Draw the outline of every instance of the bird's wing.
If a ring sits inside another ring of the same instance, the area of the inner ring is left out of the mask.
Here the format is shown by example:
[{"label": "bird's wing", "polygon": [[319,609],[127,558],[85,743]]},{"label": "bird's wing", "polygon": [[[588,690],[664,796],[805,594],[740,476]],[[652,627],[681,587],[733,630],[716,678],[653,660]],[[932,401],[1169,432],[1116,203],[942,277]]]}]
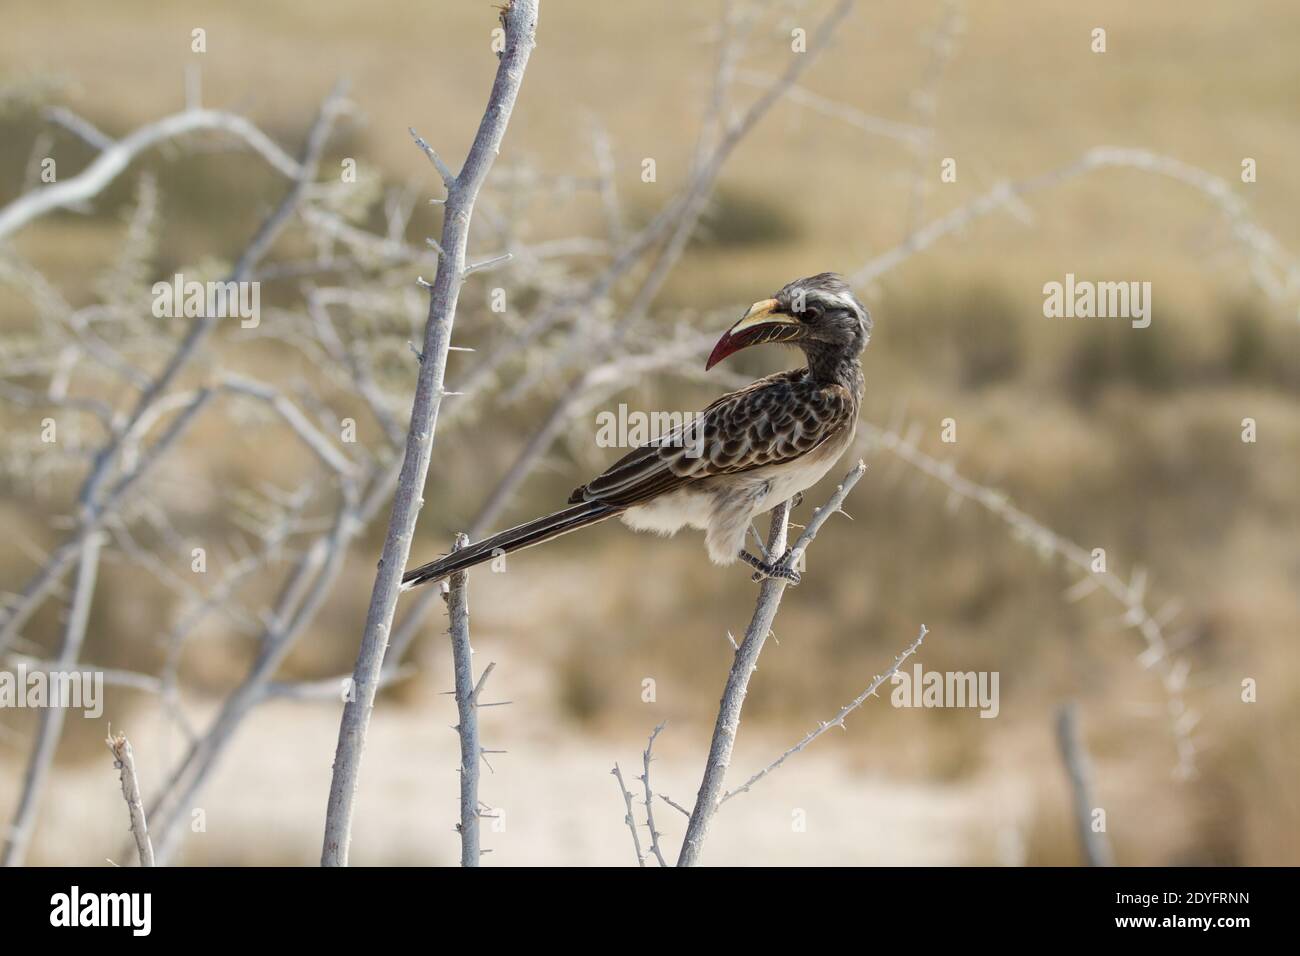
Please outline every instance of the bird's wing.
[{"label": "bird's wing", "polygon": [[772,375],[718,399],[692,420],[655,441],[630,452],[594,480],[574,491],[569,502],[596,501],[627,508],[703,478],[737,473],[799,459],[851,424],[856,411],[853,395],[841,385],[819,386],[807,377],[805,368]]}]

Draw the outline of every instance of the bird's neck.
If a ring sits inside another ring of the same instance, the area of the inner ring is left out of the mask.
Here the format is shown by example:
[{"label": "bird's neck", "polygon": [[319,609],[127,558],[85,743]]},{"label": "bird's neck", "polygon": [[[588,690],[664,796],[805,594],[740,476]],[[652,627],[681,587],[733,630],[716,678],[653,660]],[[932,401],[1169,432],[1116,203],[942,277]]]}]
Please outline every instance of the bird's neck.
[{"label": "bird's neck", "polygon": [[820,385],[841,385],[849,389],[855,395],[861,394],[863,386],[863,375],[858,354],[850,354],[847,350],[825,347],[818,347],[816,343],[806,343],[803,347],[807,358],[810,377]]}]

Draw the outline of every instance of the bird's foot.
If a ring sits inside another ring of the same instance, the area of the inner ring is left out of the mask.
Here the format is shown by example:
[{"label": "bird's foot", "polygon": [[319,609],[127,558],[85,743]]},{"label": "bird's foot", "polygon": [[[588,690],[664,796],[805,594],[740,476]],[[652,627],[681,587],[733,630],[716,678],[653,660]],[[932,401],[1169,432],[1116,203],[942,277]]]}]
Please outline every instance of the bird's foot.
[{"label": "bird's foot", "polygon": [[778,578],[786,580],[790,585],[798,585],[801,580],[801,573],[788,563],[791,553],[788,548],[780,559],[774,562],[764,561],[746,551],[741,551],[739,557],[748,564],[756,569],[751,578],[754,582],[759,582],[767,578]]},{"label": "bird's foot", "polygon": [[790,498],[790,507],[792,511],[797,508],[803,503],[805,495],[803,491],[798,491]]}]

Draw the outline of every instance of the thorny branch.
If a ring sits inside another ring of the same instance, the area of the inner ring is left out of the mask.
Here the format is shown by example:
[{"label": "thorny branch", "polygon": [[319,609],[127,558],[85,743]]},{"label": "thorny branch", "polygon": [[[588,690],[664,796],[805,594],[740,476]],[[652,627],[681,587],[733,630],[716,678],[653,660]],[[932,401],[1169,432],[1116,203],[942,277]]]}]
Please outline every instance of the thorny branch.
[{"label": "thorny branch", "polygon": [[[457,733],[460,745],[459,783],[460,791],[460,821],[457,827],[461,841],[461,866],[474,867],[480,864],[480,840],[478,787],[481,752],[477,714],[477,698],[482,682],[476,686],[473,675],[472,649],[470,643],[467,586],[468,572],[462,571],[451,576],[445,595],[450,621],[449,631],[454,665],[455,696],[458,713]],[[456,551],[468,545],[468,536],[457,535]],[[488,676],[485,670],[483,680]]]},{"label": "thorny branch", "polygon": [[890,667],[872,680],[864,692],[840,710],[832,720],[821,722],[817,727],[766,767],[751,777],[742,785],[725,793],[718,802],[725,802],[737,794],[749,791],[753,785],[783,764],[790,756],[801,751],[833,726],[845,730],[844,720],[847,716],[876,694],[881,686],[893,677],[906,659],[916,653],[929,630],[922,624],[916,639],[897,656]]},{"label": "thorny branch", "polygon": [[[196,321],[154,373],[157,327],[132,326],[112,299],[75,309],[9,246],[0,252],[0,280],[28,295],[47,333],[32,349],[0,348],[0,399],[58,409],[63,439],[34,456],[6,448],[24,480],[39,481],[52,469],[88,466],[78,508],[28,584],[0,599],[0,652],[21,647],[48,669],[61,667],[75,613],[63,624],[57,651],[37,651],[22,631],[39,607],[64,598],[63,583],[75,566],[81,581],[92,541],[112,560],[114,547],[185,598],[183,613],[156,638],[168,653],[161,676],[106,670],[105,682],[161,696],[169,720],[183,729],[185,752],[152,799],[149,814],[162,863],[178,850],[185,829],[180,823],[249,713],[267,699],[322,699],[350,686],[340,679],[276,681],[279,666],[316,619],[357,537],[389,501],[401,472],[399,413],[409,393],[383,381],[377,372],[420,333],[420,317],[431,312],[407,283],[409,266],[430,261],[430,251],[404,239],[416,189],[393,190],[386,199],[387,227],[376,233],[353,223],[315,169],[343,102],[338,90],[325,101],[296,159],[241,117],[200,108],[194,94],[185,109],[116,140],[64,109],[46,111],[49,122],[69,130],[98,153],[81,174],[25,193],[0,211],[0,235],[12,234],[48,213],[90,202],[153,146],[212,131],[240,140],[292,185],[246,247],[228,277],[301,282],[305,310],[285,310],[257,333],[299,350],[360,402],[383,432],[379,444],[338,450],[327,436],[338,420],[323,397],[280,383],[273,389],[246,376],[206,376],[192,391],[175,391],[183,372],[202,365],[214,324]],[[539,302],[524,321],[508,316],[499,337],[476,358],[441,417],[443,426],[468,422],[503,373],[522,365],[508,400],[530,398],[554,376],[573,373],[560,402],[473,522],[470,536],[482,536],[569,423],[632,377],[666,371],[704,345],[687,334],[644,350],[638,338],[728,155],[778,98],[928,154],[934,130],[880,119],[813,93],[794,82],[822,50],[849,3],[843,2],[788,72],[775,80],[737,67],[752,20],[729,15],[711,102],[688,181],[642,229],[631,228],[619,205],[611,152],[597,135],[595,175],[546,176],[522,164],[501,168],[494,180],[506,198],[485,197],[480,211],[489,231],[476,264],[463,260],[462,276],[510,262],[502,283],[535,291]],[[206,593],[182,583],[134,537],[133,522],[158,530],[166,548],[180,551],[186,542],[154,520],[165,513],[151,492],[173,481],[180,442],[220,407],[232,415],[276,415],[278,427],[310,448],[323,476],[306,484],[300,506],[267,525],[251,554],[237,538],[233,560]],[[854,277],[861,288],[983,216],[1005,209],[1028,216],[1022,197],[1096,170],[1127,168],[1173,179],[1212,199],[1249,255],[1255,280],[1276,300],[1300,289],[1300,270],[1274,237],[1257,226],[1224,180],[1176,160],[1143,150],[1097,147],[1057,170],[1016,183],[1006,183],[910,232],[905,241],[867,261]],[[901,461],[987,508],[1044,553],[1086,571],[1069,598],[1101,589],[1115,599],[1147,645],[1140,662],[1158,671],[1167,694],[1182,774],[1192,772],[1194,714],[1183,701],[1189,669],[1164,631],[1170,615],[1147,611],[1145,576],[1096,575],[1077,559],[1088,554],[1008,504],[1001,494],[966,481],[947,464],[919,453],[909,439],[863,423]],[[180,656],[205,619],[219,615],[258,643],[257,660],[205,729],[191,729],[179,704]],[[609,235],[524,241],[519,211],[529,192],[587,190],[598,194]],[[28,842],[60,730],[40,722],[11,841]],[[433,587],[403,610],[373,686],[378,688],[410,671],[400,663],[435,601]],[[152,181],[143,176],[119,271],[148,260],[149,221],[156,206]],[[280,592],[268,608],[248,607],[239,591],[245,583],[284,566],[288,572]],[[312,255],[262,263],[276,240],[295,219],[306,228]],[[71,387],[78,376],[129,387],[124,407]],[[766,92],[736,121],[727,102],[734,83],[762,86]],[[366,336],[372,316],[393,316],[410,327],[398,336]],[[573,347],[595,335],[597,362],[593,373],[572,371],[593,352]],[[7,380],[35,373],[49,378],[45,390]],[[337,490],[326,513],[301,514]],[[391,268],[403,287],[383,289]],[[72,601],[94,590],[72,584]],[[659,798],[688,817],[690,812],[661,793]],[[631,277],[631,297],[623,300],[620,284]],[[645,772],[646,810],[654,801]],[[244,400],[213,403],[224,393]]]},{"label": "thorny branch", "polygon": [[862,443],[867,447],[880,447],[948,488],[953,501],[971,500],[1008,524],[1016,536],[1031,545],[1045,558],[1056,558],[1084,573],[1065,596],[1076,601],[1099,589],[1110,596],[1124,608],[1123,623],[1138,630],[1146,646],[1138,661],[1144,668],[1156,670],[1167,699],[1170,725],[1177,751],[1176,778],[1189,779],[1196,774],[1196,747],[1191,734],[1199,721],[1198,714],[1187,705],[1185,694],[1190,665],[1185,657],[1177,655],[1164,630],[1177,606],[1169,603],[1153,615],[1146,607],[1146,571],[1138,568],[1127,583],[1111,570],[1094,571],[1091,551],[1053,531],[1011,503],[1004,493],[981,485],[960,474],[951,462],[940,461],[917,449],[914,439],[893,430],[861,421]]},{"label": "thorny branch", "polygon": [[625,823],[630,830],[639,867],[645,867],[645,857],[641,848],[641,844],[633,812],[633,794],[627,788],[619,766],[616,762],[611,772],[616,779],[626,807]]},{"label": "thorny branch", "polygon": [[113,734],[111,728],[106,742],[115,759],[115,765],[120,772],[121,789],[128,809],[131,831],[136,844],[140,865],[144,867],[155,866],[153,848],[150,840],[132,748],[126,736],[121,733]]},{"label": "thorny branch", "polygon": [[405,452],[354,674],[353,697],[347,702],[341,722],[326,817],[321,865],[346,865],[361,759],[397,601],[401,577],[407,561],[429,467],[458,295],[463,282],[468,230],[476,198],[499,151],[534,43],[538,8],[536,0],[513,0],[505,14],[505,45],[484,116],[461,171],[449,181],[446,166],[439,169],[448,191],[436,280],[430,285],[429,312]]},{"label": "thorny branch", "polygon": [[[729,766],[739,728],[741,713],[748,686],[764,644],[771,631],[787,582],[781,578],[767,578],[762,582],[754,613],[731,667],[719,710],[702,781],[683,842],[677,866],[692,866],[699,863],[709,825],[721,801],[726,771]],[[865,463],[859,462],[845,477],[826,505],[819,509],[791,550],[792,561],[805,552],[829,516],[839,511],[847,495],[866,471]],[[789,501],[773,509],[766,551],[772,555],[783,555],[786,548]]]}]

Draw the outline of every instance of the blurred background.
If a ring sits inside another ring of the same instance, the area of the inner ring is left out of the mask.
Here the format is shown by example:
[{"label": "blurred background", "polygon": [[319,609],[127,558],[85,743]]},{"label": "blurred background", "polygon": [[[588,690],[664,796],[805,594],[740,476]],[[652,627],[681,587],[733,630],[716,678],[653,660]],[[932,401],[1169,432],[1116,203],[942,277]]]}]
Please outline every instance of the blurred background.
[{"label": "blurred background", "polygon": [[[447,386],[475,388],[445,401],[412,559],[432,560],[494,502],[487,533],[548,511],[621,452],[595,444],[600,409],[697,410],[736,382],[796,364],[795,353],[755,348],[704,377],[705,342],[791,278],[842,271],[874,314],[861,433],[868,472],[811,550],[802,585],[788,592],[749,692],[730,783],[758,770],[856,695],[927,625],[926,670],[999,672],[1001,711],[894,709],[883,695],[718,814],[707,863],[1073,865],[1082,861],[1054,728],[1057,708],[1073,699],[1119,864],[1298,864],[1300,421],[1300,165],[1300,13],[1292,3],[856,3],[841,21],[831,3],[542,2],[537,48],[470,238],[471,259],[512,250],[515,262],[469,279],[460,300]],[[413,126],[455,167],[472,139],[497,62],[490,49],[498,12],[489,2],[16,2],[0,35],[0,206],[35,188],[46,156],[66,181],[94,162],[98,146],[50,110],[65,107],[113,139],[195,103],[244,115],[293,156],[337,79],[350,84],[309,189],[260,265],[261,326],[221,325],[171,387],[177,395],[228,372],[275,385],[348,460],[383,470],[407,421],[426,304],[415,276],[433,277],[441,184],[406,129]],[[31,830],[26,863],[122,862],[126,820],[104,735],[108,721],[130,735],[147,797],[197,753],[203,772],[179,808],[174,861],[192,864],[315,864],[341,707],[332,688],[352,669],[389,508],[382,494],[287,643],[259,631],[303,556],[329,532],[345,489],[264,404],[224,397],[197,419],[107,526],[80,664],[157,679],[110,685],[103,719],[69,716]],[[697,533],[663,541],[609,523],[470,575],[476,663],[495,662],[482,734],[494,754],[481,796],[502,814],[484,834],[488,864],[634,864],[612,764],[632,779],[656,724],[654,787],[688,807],[698,787],[719,696],[757,590],[744,571],[710,566]],[[126,414],[140,384],[95,365],[92,337],[155,375],[186,329],[149,313],[153,281],[224,274],[289,186],[284,175],[232,136],[204,132],[147,149],[85,205],[39,217],[0,240],[0,421],[3,427],[0,582],[11,617],[30,581],[79,527],[78,491],[112,427],[86,410],[92,398]],[[433,599],[376,711],[362,773],[351,860],[364,864],[454,864],[457,744],[445,610]],[[1152,283],[1152,323],[1043,317],[1043,286],[1065,278]],[[56,659],[67,631],[71,575],[13,633],[7,662]],[[29,772],[36,716],[0,710],[0,819],[12,820]],[[1088,589],[1062,542],[1103,549],[1124,594]],[[809,64],[730,146],[724,131],[802,56]],[[661,803],[655,819],[674,853],[686,819]],[[848,455],[794,516],[801,522],[853,462]],[[42,446],[41,421],[53,415],[65,439]],[[166,407],[144,434],[157,440],[179,408]],[[1098,146],[1147,151],[1100,163]],[[654,359],[635,371],[616,364],[629,353]],[[584,378],[594,367],[613,370],[614,386]],[[205,548],[206,572],[192,573],[192,548]],[[523,463],[517,488],[497,484]]]}]

